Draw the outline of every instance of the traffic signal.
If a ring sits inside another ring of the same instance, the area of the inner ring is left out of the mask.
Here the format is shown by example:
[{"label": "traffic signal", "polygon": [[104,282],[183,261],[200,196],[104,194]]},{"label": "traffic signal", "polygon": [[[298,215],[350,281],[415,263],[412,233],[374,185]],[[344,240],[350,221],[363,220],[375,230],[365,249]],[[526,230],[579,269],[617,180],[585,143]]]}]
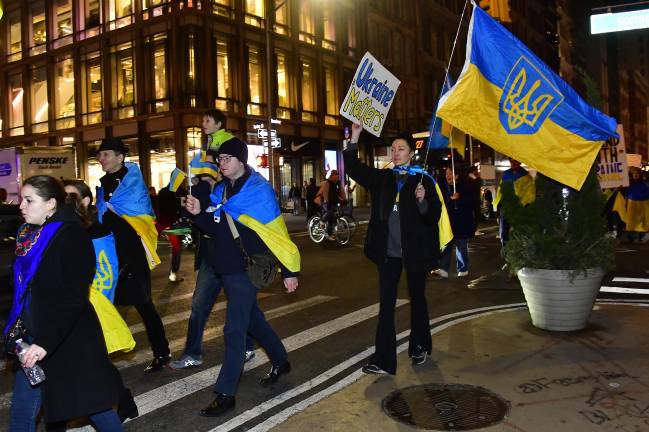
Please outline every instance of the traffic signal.
[{"label": "traffic signal", "polygon": [[261,154],[263,155],[259,155],[256,157],[256,161],[257,167],[262,168],[268,168],[268,155],[266,154]]}]

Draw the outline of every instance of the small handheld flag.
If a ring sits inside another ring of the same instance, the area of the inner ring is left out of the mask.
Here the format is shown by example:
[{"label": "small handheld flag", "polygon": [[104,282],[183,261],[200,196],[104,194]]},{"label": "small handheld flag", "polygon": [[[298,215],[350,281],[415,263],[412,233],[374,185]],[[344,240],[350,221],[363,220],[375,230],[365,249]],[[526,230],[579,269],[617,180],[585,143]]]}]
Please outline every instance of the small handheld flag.
[{"label": "small handheld flag", "polygon": [[209,175],[215,178],[218,176],[218,167],[213,163],[205,161],[205,156],[203,151],[198,151],[190,163],[190,173],[193,175]]},{"label": "small handheld flag", "polygon": [[172,173],[171,173],[169,185],[168,187],[171,192],[176,192],[182,183],[183,183],[187,176],[187,174],[178,168],[176,167]]}]

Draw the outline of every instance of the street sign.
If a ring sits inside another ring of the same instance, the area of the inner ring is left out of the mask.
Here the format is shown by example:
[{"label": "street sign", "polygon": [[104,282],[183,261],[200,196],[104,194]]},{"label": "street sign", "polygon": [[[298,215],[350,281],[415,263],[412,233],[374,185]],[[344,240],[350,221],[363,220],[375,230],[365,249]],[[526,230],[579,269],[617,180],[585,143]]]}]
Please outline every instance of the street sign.
[{"label": "street sign", "polygon": [[599,34],[603,33],[624,31],[647,28],[649,27],[649,9],[642,9],[644,10],[639,10],[615,13],[608,13],[591,15],[590,19],[591,23],[591,34]]},{"label": "street sign", "polygon": [[[271,144],[272,148],[280,148],[281,146],[281,139],[279,138],[272,138],[271,140]],[[263,141],[263,146],[266,147],[268,146],[268,141],[266,140]]]},{"label": "street sign", "polygon": [[[257,132],[258,138],[267,138],[268,133],[267,129],[259,128],[261,129],[257,129]],[[277,130],[272,129],[271,132],[271,138],[276,138],[277,136]]]}]

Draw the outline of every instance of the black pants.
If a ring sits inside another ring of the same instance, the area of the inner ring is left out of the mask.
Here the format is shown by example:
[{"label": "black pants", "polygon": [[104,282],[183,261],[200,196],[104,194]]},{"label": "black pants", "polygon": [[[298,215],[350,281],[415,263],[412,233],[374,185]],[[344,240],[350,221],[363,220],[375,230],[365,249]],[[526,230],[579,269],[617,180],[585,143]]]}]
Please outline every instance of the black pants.
[{"label": "black pants", "polygon": [[[403,268],[402,260],[398,258],[388,258],[384,265],[378,266],[380,294],[380,309],[376,334],[375,353],[372,361],[388,373],[395,374],[397,362],[396,349],[395,311],[398,284]],[[406,272],[408,286],[411,302],[411,332],[409,342],[409,356],[415,347],[420,346],[430,354],[432,347],[432,340],[430,332],[428,310],[425,295],[425,272]]]},{"label": "black pants", "polygon": [[143,322],[153,353],[155,357],[164,357],[170,354],[169,346],[162,321],[151,299],[149,302],[137,304],[134,305],[136,309],[142,318]]}]

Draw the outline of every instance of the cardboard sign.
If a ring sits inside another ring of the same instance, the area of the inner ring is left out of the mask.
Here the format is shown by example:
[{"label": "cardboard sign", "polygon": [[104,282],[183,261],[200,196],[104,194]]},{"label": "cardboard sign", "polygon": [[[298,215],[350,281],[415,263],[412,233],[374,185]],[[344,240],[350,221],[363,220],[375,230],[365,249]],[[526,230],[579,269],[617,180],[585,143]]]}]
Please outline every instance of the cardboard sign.
[{"label": "cardboard sign", "polygon": [[605,142],[600,150],[598,163],[596,167],[600,185],[602,189],[622,187],[627,187],[629,184],[628,167],[623,128],[622,124],[618,124],[617,132],[621,138],[611,138]]},{"label": "cardboard sign", "polygon": [[376,136],[380,136],[384,123],[401,81],[393,75],[367,51],[360,62],[346,96],[340,108],[340,115],[356,123],[362,122],[364,129]]}]

